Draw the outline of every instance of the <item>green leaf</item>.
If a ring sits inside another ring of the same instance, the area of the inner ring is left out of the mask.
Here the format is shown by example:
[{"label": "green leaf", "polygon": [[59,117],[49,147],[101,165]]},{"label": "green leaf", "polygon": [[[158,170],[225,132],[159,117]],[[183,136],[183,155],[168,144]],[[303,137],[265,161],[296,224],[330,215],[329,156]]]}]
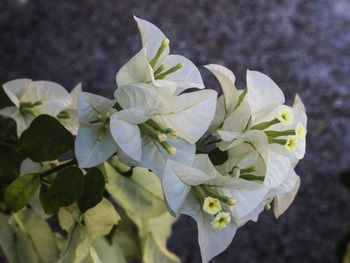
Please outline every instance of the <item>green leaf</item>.
[{"label": "green leaf", "polygon": [[343,171],[341,174],[341,180],[342,182],[346,187],[350,192],[350,170],[345,170],[347,171]]},{"label": "green leaf", "polygon": [[17,222],[15,221],[18,225],[18,220],[22,225],[26,234],[30,239],[41,262],[54,262],[58,259],[59,255],[59,251],[56,243],[54,234],[51,229],[47,222],[39,216],[31,209],[25,209],[27,210],[22,210],[13,216],[17,216]]},{"label": "green leaf", "polygon": [[215,150],[210,151],[208,155],[210,159],[214,165],[220,165],[224,163],[228,159],[228,155],[227,151],[222,151],[218,148],[213,149]]},{"label": "green leaf", "polygon": [[55,118],[47,115],[40,115],[32,122],[28,129],[23,132],[19,140],[20,147],[26,154],[29,158],[36,162],[49,161],[57,159],[63,154],[74,149],[74,142],[73,135],[69,131],[65,129],[63,125],[58,122]]},{"label": "green leaf", "polygon": [[168,239],[171,233],[171,228],[175,218],[171,216],[167,211],[161,215],[157,217],[146,220],[138,218],[138,220],[134,220],[138,226],[139,230],[139,233],[143,249],[142,262],[147,263],[159,262],[170,263],[179,263],[180,261],[178,257],[174,254],[169,251],[166,246]]},{"label": "green leaf", "polygon": [[129,261],[133,259],[141,259],[142,255],[141,250],[139,238],[139,231],[137,226],[127,215],[121,208],[118,211],[121,217],[121,219],[117,227],[113,233],[111,240],[112,242],[116,242],[123,252],[125,258]]},{"label": "green leaf", "polygon": [[12,181],[16,178],[18,177],[19,173],[20,165],[23,158],[11,147],[9,146],[4,146],[0,145],[0,184],[3,183],[8,183]]},{"label": "green leaf", "polygon": [[84,190],[84,179],[82,171],[78,167],[74,166],[69,166],[71,167],[67,167],[60,171],[52,182],[50,190],[50,196],[53,204],[55,204],[58,206],[67,206],[77,201],[82,197]]},{"label": "green leaf", "polygon": [[83,195],[79,201],[78,204],[80,209],[84,214],[84,212],[100,203],[103,197],[105,186],[105,179],[103,175],[100,170],[96,168],[91,168],[88,172],[84,177],[84,191]]},{"label": "green leaf", "polygon": [[343,236],[343,238],[339,241],[337,245],[336,252],[337,263],[343,263],[343,260],[347,252],[348,246],[349,243],[350,245],[350,232],[347,233],[347,234]]},{"label": "green leaf", "polygon": [[106,238],[101,238],[93,242],[93,245],[98,255],[98,256],[102,262],[110,262],[127,263],[127,262],[123,254],[123,252],[115,240],[116,235],[115,234],[113,240],[112,238],[112,242],[110,245]]},{"label": "green leaf", "polygon": [[350,263],[350,243],[347,244],[347,248],[343,261],[343,263]]},{"label": "green leaf", "polygon": [[108,183],[106,185],[106,189],[117,202],[128,212],[144,218],[155,217],[163,213],[167,210],[163,197],[163,194],[160,181],[156,175],[146,169],[137,167],[133,169],[133,175],[130,177],[125,177],[119,174],[109,163],[105,162],[103,165],[103,171],[108,179]]},{"label": "green leaf", "polygon": [[11,225],[8,221],[13,221],[11,217],[11,219],[7,216],[0,214],[0,245],[2,250],[10,263],[34,262],[38,262],[39,260],[31,241],[24,231],[18,225],[13,223]]},{"label": "green leaf", "polygon": [[9,118],[4,119],[0,117],[0,141],[7,142],[13,142],[17,141],[17,134],[16,123],[13,119]]},{"label": "green leaf", "polygon": [[40,182],[40,176],[37,174],[26,174],[19,177],[10,184],[7,188],[5,192],[5,201],[10,208],[14,211],[17,211],[24,207],[28,203],[39,186]]},{"label": "green leaf", "polygon": [[8,217],[2,214],[0,214],[0,245],[1,249],[9,262],[18,262],[18,257],[16,251],[16,242],[14,233],[11,227],[8,223]]},{"label": "green leaf", "polygon": [[50,192],[50,187],[46,186],[47,185],[42,184],[40,189],[40,193],[39,196],[41,205],[45,212],[46,213],[50,215],[58,213],[59,207],[56,203],[53,202]]},{"label": "green leaf", "polygon": [[88,255],[93,241],[103,236],[107,235],[118,222],[120,218],[114,207],[107,199],[103,199],[98,205],[90,209],[85,214],[81,214],[77,205],[61,208],[58,215],[60,226],[68,232],[68,241],[62,252],[60,260],[57,262],[61,263],[82,262]]},{"label": "green leaf", "polygon": [[2,86],[3,82],[4,83],[6,82],[2,79],[0,79],[0,86],[1,84],[0,89],[0,109],[2,109],[6,107],[11,106],[13,105],[12,101],[9,99],[4,90]]}]

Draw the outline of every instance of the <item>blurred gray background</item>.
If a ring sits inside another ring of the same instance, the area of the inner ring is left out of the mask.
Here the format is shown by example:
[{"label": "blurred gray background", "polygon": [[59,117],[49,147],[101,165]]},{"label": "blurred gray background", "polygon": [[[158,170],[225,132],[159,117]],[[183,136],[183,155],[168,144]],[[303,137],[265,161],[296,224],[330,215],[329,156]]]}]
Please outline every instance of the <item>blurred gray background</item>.
[{"label": "blurred gray background", "polygon": [[[299,93],[306,105],[309,117],[307,154],[296,170],[302,179],[301,189],[294,204],[281,219],[275,220],[270,212],[265,212],[258,223],[249,223],[239,230],[228,250],[211,262],[260,263],[290,263],[335,262],[335,244],[350,225],[350,195],[339,181],[339,173],[350,165],[350,0],[287,0],[283,1],[273,0],[247,1],[195,0],[191,1],[99,0],[71,1],[30,0],[24,5],[15,0],[0,0],[0,76],[10,79],[21,77],[49,80],[59,82],[69,90],[81,81],[85,90],[111,96],[116,87],[115,76],[118,69],[141,48],[137,27],[132,18],[133,14],[157,24],[171,39],[172,52],[186,56],[198,65],[213,63],[223,64],[233,70],[238,80],[238,86],[243,88],[246,68],[262,71],[271,77],[285,92],[288,102],[292,101],[295,93]],[[174,227],[174,233],[169,243],[169,248],[180,256],[183,262],[190,263],[200,262],[195,223],[184,216]],[[217,88],[218,84],[206,71],[202,70],[204,80],[210,88]]]}]

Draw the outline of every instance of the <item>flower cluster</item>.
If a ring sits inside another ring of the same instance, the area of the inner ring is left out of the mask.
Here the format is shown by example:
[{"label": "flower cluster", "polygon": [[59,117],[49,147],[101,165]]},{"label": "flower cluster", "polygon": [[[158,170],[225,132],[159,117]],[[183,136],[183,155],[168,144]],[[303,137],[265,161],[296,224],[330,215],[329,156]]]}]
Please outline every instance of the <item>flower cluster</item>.
[{"label": "flower cluster", "polygon": [[117,88],[112,99],[82,91],[79,84],[70,94],[57,83],[24,79],[13,80],[2,85],[13,105],[0,110],[0,115],[15,119],[17,126],[17,136],[21,136],[38,116],[44,114],[54,117],[75,137],[74,154],[79,168],[86,169],[102,165],[109,162],[119,168],[119,172],[129,171],[135,167],[142,167],[152,170],[160,180],[167,208],[172,215],[186,214],[197,222],[199,243],[203,262],[207,262],[226,249],[231,242],[238,228],[250,220],[256,221],[261,212],[272,208],[277,218],[292,204],[301,182],[293,168],[304,155],[307,119],[303,103],[297,95],[292,107],[285,105],[284,93],[268,76],[256,71],[247,71],[245,88],[241,91],[235,87],[235,75],[225,67],[213,64],[205,66],[217,79],[222,89],[220,97],[213,89],[205,89],[199,70],[192,62],[183,56],[170,54],[169,40],[155,25],[135,17],[142,39],[142,49],[123,66],[116,75]]}]

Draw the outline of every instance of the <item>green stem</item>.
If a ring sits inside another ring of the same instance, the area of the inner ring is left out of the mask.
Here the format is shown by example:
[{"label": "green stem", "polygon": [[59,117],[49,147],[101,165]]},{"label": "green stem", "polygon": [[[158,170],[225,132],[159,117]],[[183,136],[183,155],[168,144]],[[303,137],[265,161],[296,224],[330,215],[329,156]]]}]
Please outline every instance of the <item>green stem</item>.
[{"label": "green stem", "polygon": [[256,181],[261,181],[263,182],[265,178],[264,176],[258,176],[250,174],[243,174],[239,176],[241,177],[239,178],[246,180],[251,181],[258,180]]},{"label": "green stem", "polygon": [[66,167],[74,165],[78,162],[77,161],[76,159],[73,159],[69,161],[52,168],[42,172],[39,175],[42,177],[44,177],[59,171]]},{"label": "green stem", "polygon": [[264,130],[271,126],[280,122],[278,119],[273,119],[273,120],[260,123],[256,125],[251,128],[253,131],[253,129],[260,130]]},{"label": "green stem", "polygon": [[295,135],[295,130],[286,130],[284,131],[265,131],[265,133],[268,137],[273,138],[281,136],[284,136]]}]

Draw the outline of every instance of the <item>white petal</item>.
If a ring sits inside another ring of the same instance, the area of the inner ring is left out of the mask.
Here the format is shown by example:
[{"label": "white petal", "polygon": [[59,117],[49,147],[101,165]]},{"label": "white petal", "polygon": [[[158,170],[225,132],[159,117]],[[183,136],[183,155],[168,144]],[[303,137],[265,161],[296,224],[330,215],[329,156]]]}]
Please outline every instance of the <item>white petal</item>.
[{"label": "white petal", "polygon": [[78,161],[80,167],[84,168],[88,168],[96,166],[108,159],[111,155],[117,151],[117,146],[112,137],[109,130],[104,133],[101,141],[98,141],[97,138],[101,127],[97,126],[83,124],[79,128],[77,136],[75,142],[75,154]]},{"label": "white petal", "polygon": [[75,110],[70,109],[66,110],[68,111],[70,117],[67,119],[58,119],[64,127],[74,135],[76,135],[78,131],[79,125],[79,120],[77,115],[77,111]]},{"label": "white petal", "polygon": [[297,109],[301,111],[306,112],[306,110],[305,106],[302,101],[299,95],[297,94],[295,97],[294,103],[293,104],[293,108]]},{"label": "white petal", "polygon": [[280,186],[288,174],[291,167],[290,163],[288,159],[278,154],[272,153],[274,152],[269,152],[269,156],[265,179],[263,184],[267,187],[270,188],[274,188]]},{"label": "white petal", "polygon": [[71,103],[69,107],[71,109],[77,109],[77,105],[78,97],[82,92],[82,84],[80,83],[76,85],[70,93],[71,99]]},{"label": "white petal", "polygon": [[137,161],[141,161],[141,138],[140,131],[137,125],[127,122],[119,118],[119,114],[124,111],[113,114],[110,121],[110,127],[111,133],[114,139],[123,152],[133,159]]},{"label": "white petal", "polygon": [[269,191],[269,189],[261,184],[261,187],[257,189],[250,190],[240,189],[234,189],[229,192],[231,192],[231,196],[237,200],[237,202],[235,206],[231,206],[230,209],[237,223],[241,223],[245,217],[251,213],[263,202],[265,197]]},{"label": "white petal", "polygon": [[179,55],[169,55],[161,62],[166,66],[166,70],[171,68],[179,64],[183,64],[184,67],[169,75],[165,79],[169,81],[172,81],[176,83],[178,87],[176,93],[179,94],[183,91],[189,88],[196,88],[203,89],[205,88],[199,71],[198,69],[191,61],[184,57]]},{"label": "white petal", "polygon": [[290,165],[289,167],[288,174],[282,183],[282,184],[275,188],[270,191],[269,195],[274,196],[279,196],[288,193],[293,190],[300,179],[299,176],[297,176],[294,170]]},{"label": "white petal", "polygon": [[269,111],[284,103],[285,100],[283,92],[281,90],[272,79],[271,80],[268,76],[256,71],[252,71],[248,70],[247,73],[247,86],[248,90],[247,97],[248,97],[252,112],[255,115],[259,115],[259,113]]},{"label": "white petal", "polygon": [[91,121],[96,119],[96,115],[100,113],[100,114],[104,114],[109,111],[112,108],[115,103],[115,101],[101,96],[90,93],[84,92],[82,92],[78,97],[78,115],[80,123],[87,123]]},{"label": "white petal", "polygon": [[120,120],[133,124],[138,124],[146,122],[147,120],[151,118],[153,112],[151,111],[146,111],[142,108],[127,108],[129,109],[122,110],[116,113],[113,114],[119,117],[116,117]]},{"label": "white petal", "polygon": [[42,101],[43,104],[34,108],[35,112],[42,114],[47,114],[52,116],[56,116],[60,112],[69,106],[71,102],[71,98],[68,92],[60,85],[56,83],[48,81],[33,81],[26,90],[21,99],[21,101],[26,102],[31,102]]},{"label": "white petal", "polygon": [[212,163],[207,154],[196,154],[193,165],[193,167],[207,174],[210,179],[214,178],[215,177],[217,173],[215,168]]},{"label": "white petal", "polygon": [[178,87],[177,83],[169,80],[164,79],[162,80],[154,80],[154,82],[153,83],[157,92],[160,96],[164,96],[166,97],[171,96],[175,96],[178,94],[177,91],[177,87]]},{"label": "white petal", "polygon": [[213,217],[205,213],[201,210],[201,206],[199,202],[197,197],[192,193],[190,193],[185,203],[183,208],[181,209],[181,213],[186,214],[194,218],[197,224],[198,232],[198,240],[200,248],[203,263],[207,263],[214,257],[224,251],[229,245],[232,241],[237,229],[237,225],[233,222],[229,223],[224,229],[219,230],[212,227],[211,222]]},{"label": "white petal", "polygon": [[291,191],[287,193],[280,196],[277,196],[274,200],[274,206],[273,210],[276,218],[277,218],[281,215],[287,210],[294,200],[297,193],[299,189],[300,185],[300,178],[298,178],[294,187]]},{"label": "white petal", "polygon": [[223,91],[223,95],[225,100],[226,112],[232,112],[236,106],[238,101],[239,95],[237,89],[235,85],[236,78],[232,71],[231,71],[227,68],[223,66],[214,64],[209,64],[211,65],[206,65],[205,67],[212,72],[219,82],[221,87]]},{"label": "white petal", "polygon": [[120,106],[124,109],[135,107],[141,107],[148,111],[154,111],[162,106],[162,102],[159,96],[153,86],[146,84],[141,84],[137,85],[129,85],[120,87],[115,91],[114,95]]},{"label": "white petal", "polygon": [[140,83],[147,83],[154,80],[153,71],[146,56],[146,52],[143,48],[142,50],[129,60],[126,64],[121,67],[116,76],[116,80],[118,87]]},{"label": "white petal", "polygon": [[186,140],[192,144],[196,142],[207,130],[211,122],[214,117],[217,98],[217,93],[212,90],[205,90],[183,94],[179,96],[173,97],[159,114],[154,115],[154,119],[165,127],[172,128],[176,131],[178,136]]},{"label": "white petal", "polygon": [[192,165],[195,157],[195,145],[189,143],[181,139],[174,139],[168,138],[167,141],[169,144],[176,148],[176,155],[169,155],[163,147],[156,141],[151,139],[147,136],[142,136],[142,160],[141,165],[152,170],[156,173],[158,177],[162,178],[164,170],[166,163],[169,159],[189,165]]},{"label": "white petal", "polygon": [[32,81],[31,79],[17,79],[5,83],[3,86],[5,92],[9,98],[16,106],[17,107],[19,107],[19,101],[28,87]]},{"label": "white petal", "polygon": [[224,97],[222,94],[217,100],[217,104],[214,118],[212,121],[208,130],[209,133],[212,133],[221,127],[222,123],[223,123],[226,116],[226,112],[225,108]]},{"label": "white petal", "polygon": [[237,109],[236,109],[228,115],[224,122],[222,129],[228,131],[242,132],[248,128],[249,128],[250,123],[251,119],[251,113],[249,104],[245,101],[243,101]]},{"label": "white petal", "polygon": [[187,196],[191,189],[192,188],[188,185],[187,185],[176,175],[169,162],[168,161],[164,171],[162,182],[163,191],[168,205],[168,206],[173,214],[178,214],[180,209],[184,202]]},{"label": "white petal", "polygon": [[16,123],[17,132],[18,138],[22,133],[23,131],[27,129],[34,118],[34,117],[28,114],[27,114],[24,116],[22,115],[18,109],[14,106],[10,106],[0,110],[0,115],[1,115],[14,119]]},{"label": "white petal", "polygon": [[[209,171],[209,175],[207,173],[187,165],[181,164],[181,163],[170,160],[168,160],[168,162],[167,166],[172,169],[176,176],[180,178],[182,181],[188,185],[194,186],[202,184],[214,178],[216,174],[215,175],[215,171]],[[201,162],[201,160],[196,162],[198,166],[198,162]],[[195,159],[199,158],[197,157],[197,155]]]},{"label": "white petal", "polygon": [[[166,37],[164,34],[158,27],[151,23],[145,20],[140,19],[135,16],[133,17],[136,21],[141,35],[142,43],[143,48],[145,48],[147,52],[147,58],[149,61],[154,57],[158,50],[162,42]],[[163,53],[160,57],[159,61],[161,61],[165,56],[169,54],[169,47],[170,46],[166,47]]]}]

